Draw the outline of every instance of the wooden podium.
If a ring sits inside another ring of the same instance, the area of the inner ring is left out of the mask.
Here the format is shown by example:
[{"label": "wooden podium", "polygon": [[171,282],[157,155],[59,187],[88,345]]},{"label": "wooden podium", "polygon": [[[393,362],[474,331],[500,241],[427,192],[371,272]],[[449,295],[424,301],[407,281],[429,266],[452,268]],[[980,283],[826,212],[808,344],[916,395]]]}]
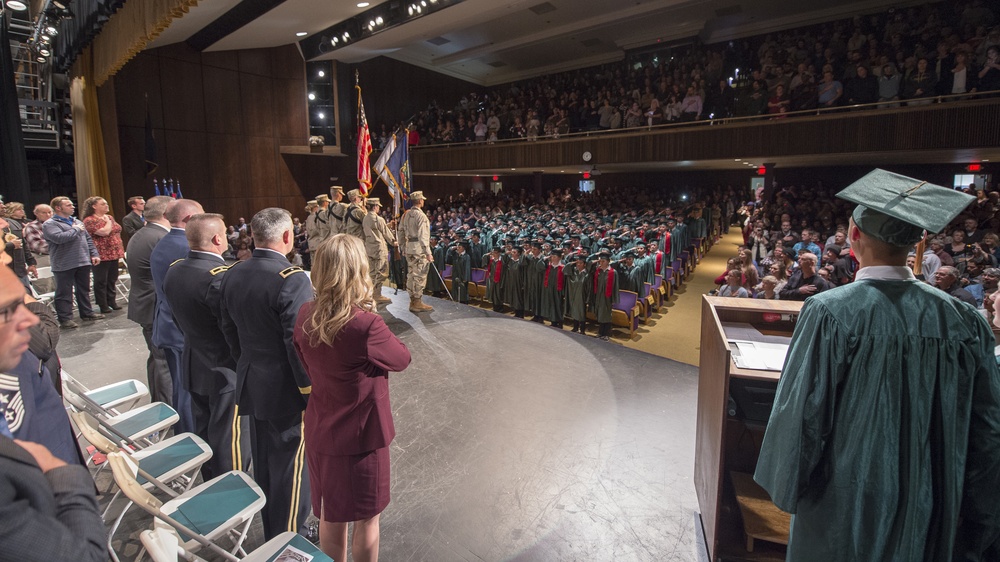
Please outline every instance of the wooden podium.
[{"label": "wooden podium", "polygon": [[787,545],[787,515],[779,511],[752,479],[767,420],[750,421],[744,416],[730,414],[730,383],[736,378],[740,385],[776,386],[781,373],[774,371],[739,369],[732,359],[732,350],[726,335],[726,326],[734,324],[750,325],[762,334],[790,337],[803,302],[713,297],[703,296],[694,482],[699,503],[701,523],[710,560],[785,560],[782,538]]}]

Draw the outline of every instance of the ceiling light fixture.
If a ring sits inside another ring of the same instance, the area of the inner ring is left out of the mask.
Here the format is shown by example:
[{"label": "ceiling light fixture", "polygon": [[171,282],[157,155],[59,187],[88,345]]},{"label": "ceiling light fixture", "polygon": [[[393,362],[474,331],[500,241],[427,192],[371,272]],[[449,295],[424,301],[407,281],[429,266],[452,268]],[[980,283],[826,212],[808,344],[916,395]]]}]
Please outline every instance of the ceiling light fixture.
[{"label": "ceiling light fixture", "polygon": [[321,70],[319,70],[318,73],[317,73],[320,78],[325,77],[325,71]]},{"label": "ceiling light fixture", "polygon": [[295,36],[296,35],[298,37],[302,37],[308,35],[308,32],[300,31],[301,32],[296,32]]},{"label": "ceiling light fixture", "polygon": [[369,6],[371,4],[368,2],[361,2],[357,3],[357,5],[358,8],[365,8]]},{"label": "ceiling light fixture", "polygon": [[379,16],[375,19],[376,24],[381,25],[384,23],[383,17]]},{"label": "ceiling light fixture", "polygon": [[58,29],[55,27],[50,25],[45,28],[46,33],[51,36],[54,36],[58,34]]},{"label": "ceiling light fixture", "polygon": [[6,6],[10,9],[16,11],[24,11],[28,8],[27,4],[21,1],[17,0],[6,0]]},{"label": "ceiling light fixture", "polygon": [[309,93],[308,95],[308,99],[312,101],[316,99],[316,97],[315,93]]}]

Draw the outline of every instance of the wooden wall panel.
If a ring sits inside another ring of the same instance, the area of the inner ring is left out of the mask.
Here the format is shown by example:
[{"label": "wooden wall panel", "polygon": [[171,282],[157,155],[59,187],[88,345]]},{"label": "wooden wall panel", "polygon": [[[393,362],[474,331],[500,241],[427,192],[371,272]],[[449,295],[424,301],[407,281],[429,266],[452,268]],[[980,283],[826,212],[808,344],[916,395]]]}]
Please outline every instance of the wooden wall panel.
[{"label": "wooden wall panel", "polygon": [[307,93],[304,78],[300,79],[276,79],[273,83],[273,96],[275,100],[302,100],[302,103],[276,103],[274,109],[274,120],[277,126],[275,136],[289,140],[283,144],[290,145],[303,145],[307,143],[308,137]]},{"label": "wooden wall panel", "polygon": [[208,134],[209,141],[208,150],[211,169],[210,182],[213,187],[212,194],[218,197],[238,198],[243,196],[243,190],[250,188],[250,162],[245,141],[240,136],[234,135]]},{"label": "wooden wall panel", "polygon": [[239,70],[239,66],[238,51],[214,51],[212,52],[205,52],[201,53],[201,60],[203,65],[236,71]]},{"label": "wooden wall panel", "polygon": [[205,131],[205,107],[203,81],[201,64],[163,57],[160,64],[160,84],[163,101],[164,128],[190,131]]},{"label": "wooden wall panel", "polygon": [[242,99],[242,109],[244,113],[244,125],[243,134],[247,136],[264,136],[269,137],[274,136],[275,127],[274,123],[275,115],[274,93],[272,89],[273,78],[262,76],[240,73],[240,88]]},{"label": "wooden wall panel", "polygon": [[118,127],[144,127],[147,104],[153,127],[163,127],[161,111],[162,103],[160,92],[159,58],[145,53],[140,53],[117,74],[114,81],[115,96]]},{"label": "wooden wall panel", "polygon": [[167,165],[161,164],[161,169],[157,171],[156,175],[161,178],[169,177],[181,182],[183,194],[186,198],[197,199],[212,195],[211,173],[213,160],[209,155],[209,149],[212,145],[205,134],[200,132],[173,130],[168,129],[164,133]]},{"label": "wooden wall panel", "polygon": [[216,133],[240,134],[243,130],[239,76],[237,72],[206,66],[202,66],[206,120],[206,131]]},{"label": "wooden wall panel", "polygon": [[328,178],[339,173],[328,157],[302,156],[291,168],[279,151],[281,145],[304,146],[307,139],[304,63],[294,45],[270,49],[200,53],[183,44],[143,52],[125,66],[107,86],[112,87],[113,112],[117,120],[118,147],[108,161],[120,174],[123,194],[153,196],[152,177],[145,177],[145,121],[147,100],[157,146],[158,178],[173,178],[181,182],[185,196],[202,202],[206,209],[223,213],[234,220],[242,216],[248,219],[260,208],[288,203],[297,208],[304,207],[304,192],[323,191],[329,184]]},{"label": "wooden wall panel", "polygon": [[272,49],[250,49],[238,51],[239,71],[243,74],[250,74],[262,76],[273,76],[270,51],[271,53]]},{"label": "wooden wall panel", "polygon": [[272,137],[248,137],[246,141],[249,169],[249,177],[251,189],[254,194],[279,194],[280,183],[277,177],[276,166],[277,148]]}]

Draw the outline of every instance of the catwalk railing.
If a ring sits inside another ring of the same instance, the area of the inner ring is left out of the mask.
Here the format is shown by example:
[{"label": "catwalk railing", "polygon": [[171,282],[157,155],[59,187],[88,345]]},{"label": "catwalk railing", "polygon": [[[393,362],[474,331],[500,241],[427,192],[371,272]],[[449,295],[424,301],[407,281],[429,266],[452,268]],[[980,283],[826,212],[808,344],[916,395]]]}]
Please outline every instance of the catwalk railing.
[{"label": "catwalk railing", "polygon": [[[646,127],[573,133],[531,141],[521,139],[415,147],[411,153],[414,173],[424,173],[559,167],[582,168],[641,163],[688,162],[742,158],[760,162],[767,158],[798,157],[841,154],[848,160],[853,154],[992,148],[1000,147],[1000,95],[974,98],[968,94],[921,99],[928,105],[906,105],[896,108],[885,108],[886,103],[861,105],[746,117],[706,120]],[[594,155],[588,163],[580,158],[585,151]]]}]

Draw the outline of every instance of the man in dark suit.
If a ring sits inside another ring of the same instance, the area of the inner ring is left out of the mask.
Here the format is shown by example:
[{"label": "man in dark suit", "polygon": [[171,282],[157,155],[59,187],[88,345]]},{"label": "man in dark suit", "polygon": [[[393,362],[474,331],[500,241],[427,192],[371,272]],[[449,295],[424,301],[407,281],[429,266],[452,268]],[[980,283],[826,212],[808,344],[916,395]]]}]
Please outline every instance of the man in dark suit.
[{"label": "man in dark suit", "polygon": [[122,230],[122,234],[130,238],[145,225],[144,211],[146,202],[142,196],[134,196],[129,198],[127,202],[130,208],[130,212],[124,216],[121,222]]},{"label": "man in dark suit", "polygon": [[222,320],[223,330],[237,364],[237,400],[241,414],[250,416],[251,448],[254,461],[254,478],[266,494],[267,504],[262,512],[265,539],[269,539],[285,531],[305,532],[305,522],[310,509],[310,498],[301,431],[302,416],[312,385],[294,349],[293,332],[299,308],[314,297],[308,276],[302,269],[291,265],[285,256],[294,246],[293,225],[289,211],[269,207],[257,213],[250,222],[256,248],[249,260],[236,264],[227,271],[222,282]]},{"label": "man in dark suit", "polygon": [[[45,447],[36,443],[13,440],[5,416],[0,415],[0,546],[0,560],[67,560],[98,561],[107,560],[104,528],[95,497],[93,479],[83,466],[72,466],[57,458]],[[40,321],[24,306],[25,290],[12,271],[0,266],[0,372],[5,372],[17,366],[31,339],[30,328]]]},{"label": "man in dark suit", "polygon": [[171,227],[170,232],[158,242],[150,256],[150,268],[156,295],[156,305],[153,324],[153,343],[164,351],[172,382],[172,405],[179,415],[176,432],[193,432],[195,428],[191,405],[190,395],[181,379],[181,362],[184,345],[184,337],[174,321],[169,303],[163,291],[163,284],[167,271],[171,264],[186,257],[190,249],[185,234],[185,226],[191,216],[204,212],[202,206],[194,200],[180,199],[169,204],[164,214]]},{"label": "man in dark suit", "polygon": [[196,434],[207,442],[214,452],[213,458],[202,466],[202,476],[207,480],[231,470],[241,470],[249,464],[249,450],[244,457],[240,441],[243,434],[235,402],[236,366],[220,327],[221,283],[228,268],[221,254],[229,247],[223,216],[218,214],[199,214],[191,217],[186,226],[185,233],[190,249],[187,258],[173,263],[169,268],[163,283],[163,291],[169,303],[174,320],[184,336],[184,346],[181,361],[182,380],[191,397],[191,404]]},{"label": "man in dark suit", "polygon": [[156,196],[147,201],[144,209],[146,225],[135,233],[129,241],[126,253],[126,259],[131,282],[127,315],[128,319],[140,325],[149,353],[147,361],[147,380],[151,401],[158,401],[168,404],[172,403],[172,381],[164,352],[153,344],[152,337],[156,295],[150,268],[150,257],[155,246],[170,231],[170,225],[163,215],[167,205],[174,199],[164,196]]}]

